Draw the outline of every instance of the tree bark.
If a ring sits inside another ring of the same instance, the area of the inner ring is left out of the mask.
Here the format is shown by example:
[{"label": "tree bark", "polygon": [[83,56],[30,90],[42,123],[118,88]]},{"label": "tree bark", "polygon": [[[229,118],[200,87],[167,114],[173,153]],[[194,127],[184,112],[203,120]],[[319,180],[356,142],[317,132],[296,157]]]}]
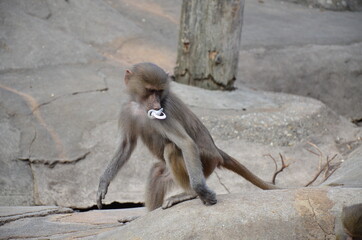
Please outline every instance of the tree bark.
[{"label": "tree bark", "polygon": [[230,90],[234,89],[234,82],[236,79],[243,16],[244,0],[207,0],[203,1],[197,0],[183,0],[179,35],[178,54],[175,70],[175,79],[177,82],[209,89],[215,90],[219,89],[224,90]]}]

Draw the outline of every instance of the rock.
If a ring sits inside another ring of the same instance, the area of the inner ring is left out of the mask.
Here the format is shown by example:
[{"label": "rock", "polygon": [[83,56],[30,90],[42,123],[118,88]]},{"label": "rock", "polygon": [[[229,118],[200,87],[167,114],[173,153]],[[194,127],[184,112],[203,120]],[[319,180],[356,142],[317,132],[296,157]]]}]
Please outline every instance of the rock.
[{"label": "rock", "polygon": [[[362,105],[358,103],[362,102],[362,76],[360,73],[362,69],[362,42],[345,46],[318,46],[288,47],[281,49],[271,49],[261,48],[241,51],[239,69],[240,80],[236,85],[240,87],[246,86],[267,91],[283,92],[312,97],[320,100],[340,114],[352,119],[362,119]],[[289,71],[285,71],[281,69],[289,69]]]},{"label": "rock", "polygon": [[16,159],[20,151],[19,147],[19,143],[21,136],[21,134],[19,130],[13,126],[13,123],[9,119],[9,115],[2,111],[0,111],[0,135],[5,137],[0,138],[0,201],[1,205],[8,203],[11,203],[15,205],[34,205],[33,186],[33,178],[31,168],[28,163],[16,161]]},{"label": "rock", "polygon": [[347,10],[354,11],[361,11],[362,9],[362,4],[360,1],[356,0],[284,0],[282,1],[297,3],[305,5],[316,8],[329,10],[338,11],[343,11]]},{"label": "rock", "polygon": [[362,179],[361,175],[362,171],[362,148],[360,145],[360,147],[353,151],[348,157],[341,165],[336,171],[323,185],[334,186],[341,186],[349,188],[355,187],[356,188],[362,188]]},{"label": "rock", "polygon": [[[334,239],[334,229],[338,230],[339,218],[343,207],[362,202],[362,194],[361,189],[341,188],[326,188],[291,189],[270,191],[246,191],[236,194],[218,195],[218,204],[211,206],[204,206],[199,199],[184,202],[166,210],[158,209],[147,214],[143,208],[112,210],[95,210],[84,212],[75,212],[70,209],[50,206],[24,207],[0,207],[0,239],[18,238],[25,239],[125,239],[170,239],[170,237],[181,239],[199,238],[204,239],[235,239],[241,237],[247,239]],[[137,216],[141,217],[130,223],[122,224],[118,220],[131,219]]]},{"label": "rock", "polygon": [[[241,50],[264,48],[268,50],[274,50],[294,47],[296,48],[301,47],[302,49],[307,46],[341,47],[350,45],[354,43],[360,43],[362,38],[362,27],[360,23],[362,18],[362,13],[320,11],[319,9],[312,9],[281,0],[276,0],[264,1],[261,5],[260,1],[246,0],[245,6],[241,45]],[[309,52],[304,52],[306,58],[311,57]],[[283,72],[288,73],[290,67],[283,69]],[[238,80],[242,80],[242,75],[239,75]],[[256,77],[255,81],[259,81]],[[333,68],[328,69],[333,70]]]},{"label": "rock", "polygon": [[[16,202],[5,190],[2,204],[11,205],[25,205],[33,203],[43,205],[56,205],[77,208],[86,208],[94,206],[99,177],[116,149],[117,139],[117,117],[120,104],[125,98],[118,84],[120,72],[112,67],[105,67],[100,70],[93,65],[78,65],[63,67],[52,67],[35,71],[30,70],[20,73],[2,74],[2,83],[11,88],[16,79],[24,79],[15,92],[10,90],[3,90],[6,97],[2,102],[7,110],[7,122],[12,122],[16,139],[21,142],[20,151],[11,158],[4,158],[4,164],[23,164],[29,180],[25,186],[28,191],[24,193],[27,202]],[[279,152],[297,160],[278,178],[280,186],[302,186],[308,182],[317,170],[319,159],[306,152],[306,139],[314,141],[328,154],[345,153],[339,149],[334,139],[340,138],[342,143],[357,139],[360,133],[349,123],[332,112],[323,104],[318,101],[306,98],[288,95],[268,93],[243,89],[228,93],[208,91],[174,83],[172,87],[179,96],[187,102],[207,126],[218,145],[266,180],[270,180],[274,171],[274,162],[264,154],[271,154],[277,157]],[[115,202],[143,202],[144,186],[150,167],[155,160],[149,156],[148,150],[141,144],[128,163],[111,184],[105,201],[106,205]],[[226,171],[219,170],[210,178],[210,186],[219,193],[239,192],[246,188],[255,188],[238,176]],[[11,178],[6,177],[3,185],[5,189],[12,186]],[[47,79],[48,84],[41,86],[43,79]],[[59,88],[58,82],[66,86]],[[58,112],[64,113],[60,119]],[[31,112],[35,113],[29,118]]]},{"label": "rock", "polygon": [[[14,188],[12,178],[6,177],[10,174],[15,175],[16,169],[4,174],[3,183],[5,191],[2,195],[6,204],[27,205],[33,203],[43,205],[56,205],[77,207],[77,203],[62,202],[61,199],[68,199],[69,193],[77,198],[76,202],[82,203],[85,199],[91,199],[86,206],[91,206],[95,198],[81,193],[75,194],[76,189],[68,190],[67,185],[74,185],[75,181],[82,185],[90,183],[89,172],[81,170],[87,166],[79,163],[74,169],[75,164],[82,161],[90,154],[89,149],[95,146],[89,141],[98,142],[98,136],[92,136],[93,139],[86,139],[86,146],[83,146],[82,139],[87,136],[85,129],[92,129],[100,122],[107,122],[107,119],[113,119],[114,132],[117,133],[117,124],[115,120],[118,115],[119,103],[109,102],[115,93],[119,98],[119,93],[111,91],[107,95],[108,87],[114,85],[111,75],[105,77],[100,69],[101,65],[93,66],[75,65],[73,66],[63,66],[51,67],[35,71],[30,70],[19,73],[2,74],[2,84],[7,86],[1,90],[7,100],[2,101],[5,111],[4,129],[9,125],[5,123],[10,122],[14,130],[8,133],[9,137],[17,139],[15,146],[20,143],[18,150],[13,152],[11,157],[2,158],[3,166],[12,165],[24,166],[29,175],[28,181],[20,181],[30,190],[26,195],[32,201],[21,204],[16,195],[5,192],[7,188]],[[23,79],[23,84],[18,84],[15,91],[12,85],[17,79]],[[89,103],[98,98],[97,105]],[[104,113],[99,111],[95,114],[96,109],[103,109]],[[63,112],[62,117],[58,116],[59,111]],[[22,178],[26,178],[27,174],[21,174]],[[95,187],[97,179],[93,177]],[[85,182],[81,183],[82,174]],[[58,83],[65,84],[60,88]],[[84,207],[84,204],[79,204],[78,207]],[[56,197],[54,191],[58,193]],[[42,83],[45,78],[46,82]]]},{"label": "rock", "polygon": [[322,188],[310,189],[296,189],[268,191],[257,191],[223,195],[218,196],[218,204],[211,206],[203,206],[199,199],[192,200],[175,206],[167,210],[157,209],[123,227],[99,235],[93,239],[170,239],[170,237],[180,239],[335,239],[335,221],[340,215],[343,207],[362,202],[362,189]]},{"label": "rock", "polygon": [[[126,67],[140,61],[153,61],[171,72],[174,65],[180,2],[159,0],[144,5],[137,2],[99,1],[86,2],[33,0],[25,1],[0,1],[0,131],[2,138],[0,142],[0,205],[56,205],[77,208],[88,208],[94,206],[99,177],[117,147],[117,118],[121,104],[126,98],[123,89],[123,77]],[[292,164],[277,177],[277,184],[283,186],[304,186],[319,170],[320,161],[338,154],[331,165],[336,166],[354,149],[361,144],[361,130],[318,101],[302,97],[251,90],[242,86],[235,92],[213,92],[172,84],[174,91],[183,98],[210,130],[218,146],[235,157],[262,178],[270,182],[276,167],[270,155],[279,162],[279,152]],[[360,26],[360,15],[345,13],[324,13],[292,4],[281,4],[276,1],[267,1],[262,5],[254,1],[246,1],[242,46],[244,59],[241,67],[244,77],[254,80],[268,81],[280,77],[290,81],[302,75],[313,80],[314,70],[323,70],[322,78],[337,79],[340,75],[329,77],[330,69],[326,66],[337,64],[334,68],[354,81],[359,78],[359,43],[362,31],[356,31]],[[143,145],[139,146],[128,163],[111,184],[104,203],[109,204],[113,202],[143,202],[144,186],[148,171],[154,160]],[[218,194],[239,192],[256,188],[238,176],[226,171],[218,170],[209,180],[209,184]],[[348,116],[348,109],[358,112],[358,81],[356,85],[346,84],[352,100],[348,105],[341,103]],[[323,155],[317,156],[309,152],[305,148],[316,151],[308,142],[315,144]],[[328,21],[321,32],[317,23]],[[341,88],[340,81],[335,81],[334,91]],[[292,75],[294,65],[302,68]],[[319,184],[324,180],[321,176],[313,185]],[[332,49],[335,54],[323,57]],[[275,62],[280,62],[283,68],[276,67]],[[345,46],[315,46],[322,45],[347,45]],[[328,60],[340,54],[335,61]],[[270,77],[263,77],[265,71]],[[325,94],[335,96],[330,91]],[[259,54],[259,48],[265,49]],[[303,82],[299,88],[304,89]]]},{"label": "rock", "polygon": [[78,37],[81,41],[91,45],[89,46],[108,43],[116,39],[135,36],[142,34],[142,29],[134,22],[118,12],[110,1],[109,2],[99,1],[86,2],[70,1],[52,1],[47,4],[52,14],[48,21],[51,26],[56,29],[61,29],[65,34]]},{"label": "rock", "polygon": [[[137,216],[141,216],[145,214],[144,208],[117,210],[96,210],[85,212],[74,212],[70,209],[64,208],[44,206],[40,207],[12,207],[0,208],[0,239],[7,239],[11,238],[32,239],[87,239],[100,233],[112,230],[123,225],[117,220],[131,218]],[[2,221],[6,219],[6,223]]]},{"label": "rock", "polygon": [[[246,1],[237,79],[235,83],[236,87],[248,87],[261,90],[283,92],[316,98],[322,101],[338,113],[350,119],[362,119],[362,78],[360,73],[362,69],[362,47],[361,43],[362,37],[362,14],[347,12],[322,12],[317,9],[311,9],[284,1],[274,0],[265,2],[261,4],[256,1]],[[278,26],[278,30],[273,28]]]},{"label": "rock", "polygon": [[[2,1],[0,4],[0,15],[5,20],[0,26],[0,51],[1,57],[0,66],[0,70],[36,68],[47,65],[67,64],[76,63],[84,63],[94,59],[101,59],[101,56],[92,48],[88,45],[81,42],[72,36],[66,34],[61,30],[50,26],[47,21],[41,18],[35,17],[23,11],[17,2],[23,1]],[[42,4],[38,1],[38,6]],[[30,12],[32,10],[27,8]]]},{"label": "rock", "polygon": [[59,207],[53,206],[34,206],[30,207],[26,206],[22,207],[20,206],[12,207],[8,206],[10,207],[0,207],[0,225],[3,225],[10,222],[25,218],[43,217],[44,216],[55,214],[68,213],[72,213],[73,211],[72,209],[68,208]]}]

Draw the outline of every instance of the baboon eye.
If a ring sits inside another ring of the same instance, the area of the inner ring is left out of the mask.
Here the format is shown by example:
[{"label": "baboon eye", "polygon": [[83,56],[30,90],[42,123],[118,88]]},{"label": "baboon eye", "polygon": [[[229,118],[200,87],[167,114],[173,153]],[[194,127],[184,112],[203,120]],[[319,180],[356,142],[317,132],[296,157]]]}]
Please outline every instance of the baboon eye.
[{"label": "baboon eye", "polygon": [[162,95],[163,90],[150,89],[146,89],[147,93],[151,95],[151,94]]},{"label": "baboon eye", "polygon": [[153,89],[146,89],[147,93],[149,94],[153,94],[155,90]]}]

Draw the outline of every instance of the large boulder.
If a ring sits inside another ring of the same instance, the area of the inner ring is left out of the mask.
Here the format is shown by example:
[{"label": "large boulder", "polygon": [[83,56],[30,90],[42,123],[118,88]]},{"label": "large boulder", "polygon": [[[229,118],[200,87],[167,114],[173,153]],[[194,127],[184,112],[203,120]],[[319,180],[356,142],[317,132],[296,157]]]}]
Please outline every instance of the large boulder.
[{"label": "large boulder", "polygon": [[239,73],[241,82],[235,82],[238,87],[246,86],[267,91],[283,92],[312,97],[320,100],[339,113],[350,119],[358,120],[362,119],[362,86],[362,76],[360,73],[362,69],[362,43],[355,43],[355,44],[339,46],[327,45],[310,45],[299,47],[293,46],[289,47],[270,49],[263,47],[256,48],[249,50],[242,50],[240,54]]},{"label": "large boulder", "polygon": [[[241,47],[237,80],[234,84],[238,87],[247,86],[259,90],[283,92],[316,98],[322,101],[338,113],[356,121],[362,119],[362,77],[361,73],[362,69],[362,14],[358,12],[333,12],[310,8],[287,2],[305,2],[309,0],[278,0],[268,1],[264,0],[262,4],[257,1],[246,1],[245,8]],[[332,4],[341,1],[337,0],[311,0],[315,2],[328,2]]]},{"label": "large boulder", "polygon": [[39,206],[11,207],[7,206],[5,207],[0,207],[0,239],[11,239],[15,238],[20,239],[88,239],[101,233],[115,229],[122,224],[117,220],[124,219],[128,219],[145,214],[145,208],[110,210],[104,210],[100,211],[96,210],[84,212],[78,212],[71,209],[53,206]]},{"label": "large boulder", "polygon": [[343,11],[347,10],[352,11],[361,11],[362,9],[362,5],[361,1],[357,0],[283,0],[283,1],[301,4],[306,5],[309,7],[311,7],[329,10],[338,11]]},{"label": "large boulder", "polygon": [[[133,2],[102,1],[97,0],[90,3],[79,1],[6,0],[0,2],[0,135],[0,205],[58,205],[77,208],[86,208],[94,206],[98,180],[117,147],[117,120],[120,106],[127,97],[123,91],[123,74],[127,66],[140,61],[152,61],[172,72],[177,40],[177,21],[179,13],[180,2],[161,0],[144,5]],[[172,83],[173,90],[183,99],[208,127],[218,146],[235,157],[263,179],[270,181],[275,170],[274,158],[279,164],[279,152],[292,164],[277,177],[277,184],[283,186],[303,186],[313,178],[327,158],[339,154],[331,163],[332,168],[338,166],[349,153],[361,143],[361,131],[321,102],[308,98],[251,90],[242,86],[235,92],[212,92]],[[247,4],[243,36],[243,50],[257,46],[282,48],[293,43],[340,44],[360,39],[359,31],[344,28],[348,25],[354,25],[360,18],[355,15],[341,15],[342,22],[336,15],[326,14],[327,18],[334,23],[325,27],[328,33],[315,40],[317,28],[300,24],[312,14],[318,22],[325,18],[313,12],[301,10],[292,4],[282,6],[274,1],[267,1],[264,6],[252,0]],[[143,202],[144,187],[149,168],[155,160],[140,143],[138,148],[130,160],[111,184],[105,202]],[[245,71],[244,76],[252,79],[269,80],[261,72],[274,78],[287,76],[291,79],[304,71],[298,71],[296,75],[284,75],[282,70],[290,72],[293,62],[288,58],[281,64],[280,75],[273,71],[273,57],[265,55],[265,61],[256,61],[253,56],[241,62]],[[226,171],[218,170],[209,178],[209,185],[219,193],[234,193],[256,188],[238,176]],[[359,72],[358,44],[354,44],[346,54],[355,54],[349,62],[356,65],[352,73]],[[311,66],[319,61],[329,49],[316,48],[318,58],[313,59]],[[279,61],[291,52],[268,51]],[[299,52],[301,62],[310,51],[303,52],[303,46]],[[357,111],[359,105],[351,101],[350,107],[341,106]],[[255,31],[257,23],[269,30]],[[296,24],[309,32],[298,29],[290,36]],[[346,73],[344,65],[339,64],[338,71]],[[305,149],[320,151],[319,157]],[[346,29],[342,36],[334,29]],[[358,84],[348,88],[359,92]],[[321,176],[314,184],[318,185],[325,179]],[[286,27],[280,28],[279,22],[286,23]],[[342,56],[338,61],[349,60]],[[292,16],[299,16],[289,22]],[[257,66],[265,66],[261,71]]]},{"label": "large boulder", "polygon": [[151,239],[218,239],[222,240],[235,239],[335,239],[335,230],[339,228],[339,219],[343,207],[362,202],[362,189],[314,188],[316,189],[305,189],[265,191],[255,191],[238,194],[231,194],[218,196],[218,204],[211,206],[203,206],[199,199],[194,200],[183,203],[166,210],[157,209],[127,225],[99,235],[93,239],[140,239],[144,240]]},{"label": "large boulder", "polygon": [[323,185],[336,186],[350,187],[350,188],[354,187],[355,188],[362,188],[362,146],[360,146],[360,147],[351,153],[348,157],[347,161],[344,161],[341,165],[336,171]]},{"label": "large boulder", "polygon": [[[13,131],[8,133],[10,137],[21,142],[20,148],[13,148],[18,152],[2,160],[4,167],[11,163],[20,165],[29,173],[22,176],[26,188],[24,204],[58,205],[79,208],[86,208],[94,205],[98,179],[117,147],[117,117],[120,105],[125,98],[122,92],[120,81],[121,72],[113,67],[105,67],[99,71],[91,64],[79,71],[78,67],[57,67],[32,72],[3,74],[3,83],[10,87],[17,78],[25,79],[23,84],[17,86],[17,92],[7,91],[2,104],[9,111],[4,126],[12,126]],[[332,164],[336,166],[349,151],[344,145],[356,140],[360,135],[360,131],[343,118],[338,116],[319,101],[306,98],[282,94],[276,94],[243,89],[228,93],[214,92],[173,83],[172,88],[196,113],[210,130],[215,139],[217,145],[235,157],[263,179],[270,181],[275,170],[273,160],[265,155],[269,154],[277,158],[279,153],[284,154],[291,165],[277,178],[277,184],[284,186],[302,186],[312,179],[318,170],[320,158],[306,151],[308,147],[307,141],[312,141],[327,155],[341,154]],[[111,184],[105,201],[106,205],[115,202],[143,202],[144,185],[151,165],[155,160],[141,143],[130,160]],[[233,193],[256,187],[248,183],[238,176],[227,171],[217,170],[208,183],[219,193]],[[11,205],[19,203],[5,190],[2,204]],[[10,178],[3,178],[3,189],[18,189]],[[48,84],[40,88],[41,81],[31,81],[34,78],[45,79],[55,84]],[[67,81],[68,77],[65,73],[76,77],[79,81]],[[56,82],[66,83],[66,88],[59,88]],[[27,81],[26,74],[33,74]],[[32,112],[34,113],[30,119],[28,115]],[[31,83],[33,88],[26,88]],[[46,87],[47,91],[39,90]]]}]

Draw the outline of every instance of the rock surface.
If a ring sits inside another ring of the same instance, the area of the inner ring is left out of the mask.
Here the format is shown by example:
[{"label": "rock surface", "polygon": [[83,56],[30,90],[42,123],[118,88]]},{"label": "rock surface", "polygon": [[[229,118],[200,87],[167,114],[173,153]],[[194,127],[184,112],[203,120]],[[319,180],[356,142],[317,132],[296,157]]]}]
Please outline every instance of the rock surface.
[{"label": "rock surface", "polygon": [[[362,47],[361,43],[362,35],[362,12],[340,12],[322,11],[283,1],[270,0],[263,3],[256,1],[246,1],[245,8],[245,15],[242,34],[242,48],[240,53],[238,79],[235,83],[237,87],[247,86],[252,88],[261,90],[283,92],[312,97],[320,100],[328,105],[335,111],[351,119],[357,120],[362,119],[362,79],[361,71],[362,61]],[[278,29],[273,28],[278,25]]]},{"label": "rock surface", "polygon": [[177,205],[167,210],[158,209],[135,221],[125,226],[109,232],[101,234],[94,239],[168,239],[172,236],[177,239],[295,239],[335,239],[335,220],[340,216],[343,206],[361,203],[362,199],[362,189],[343,189],[339,188],[301,189],[292,190],[258,191],[246,192],[239,194],[231,194],[218,196],[218,204],[206,207],[197,199]]},{"label": "rock surface", "polygon": [[[343,207],[362,202],[362,193],[360,188],[304,188],[284,190],[265,191],[259,190],[234,194],[218,195],[218,203],[213,206],[203,206],[199,199],[182,203],[166,210],[157,209],[147,214],[144,208],[140,208],[117,210],[96,210],[85,212],[74,212],[70,209],[44,206],[40,207],[0,207],[0,239],[7,239],[144,239],[170,239],[170,237],[180,239],[335,239],[335,230],[339,229],[339,218]],[[128,224],[127,220],[135,217],[140,217]],[[123,225],[119,220],[126,221]]]},{"label": "rock surface", "polygon": [[284,1],[301,4],[308,5],[308,7],[313,8],[311,7],[329,10],[339,11],[343,11],[347,10],[352,11],[361,11],[362,9],[362,2],[358,0],[281,0]]},{"label": "rock surface", "polygon": [[37,217],[41,217],[54,214],[58,214],[71,213],[73,212],[73,210],[69,208],[65,208],[53,206],[20,206],[14,207],[8,206],[10,207],[0,207],[0,225],[3,225],[7,223],[15,221],[20,219]]},{"label": "rock surface", "polygon": [[323,185],[334,186],[340,186],[354,188],[362,188],[362,147],[359,147],[359,148],[352,152],[349,156],[347,160],[348,161],[343,162],[339,168],[336,171]]},{"label": "rock surface", "polygon": [[[99,0],[89,3],[69,1],[13,0],[0,1],[0,133],[3,137],[0,141],[0,205],[57,205],[76,208],[87,208],[94,205],[99,176],[115,150],[117,142],[117,117],[121,103],[125,98],[122,80],[125,68],[131,64],[142,61],[152,61],[171,72],[174,67],[180,2],[159,0],[153,2],[143,1],[105,1]],[[318,172],[320,163],[338,154],[331,164],[335,168],[354,149],[361,144],[361,130],[318,101],[302,97],[251,90],[240,85],[252,80],[256,82],[286,77],[291,81],[301,75],[313,86],[313,72],[327,69],[320,77],[326,80],[332,71],[340,72],[349,76],[351,84],[331,86],[324,88],[341,89],[350,95],[346,103],[339,105],[347,116],[360,116],[359,74],[360,68],[361,17],[360,13],[348,13],[322,12],[289,3],[282,4],[278,1],[272,0],[262,4],[255,1],[246,1],[242,42],[239,89],[233,92],[212,92],[173,84],[174,91],[184,99],[210,130],[217,144],[239,160],[265,180],[270,180],[274,171],[274,163],[270,156],[279,161],[279,152],[292,164],[277,177],[277,184],[284,186],[303,186]],[[112,183],[105,202],[142,202],[145,179],[153,160],[141,144],[130,161]],[[234,193],[254,188],[239,177],[225,171],[218,171],[208,181],[217,193]],[[331,96],[327,103],[334,107],[332,99],[342,99],[340,94],[333,91],[322,96]],[[319,157],[309,152],[305,148],[322,151]],[[331,71],[325,65],[335,66],[335,70]],[[293,62],[298,64],[300,71],[296,71]],[[258,52],[260,48],[269,50],[262,53]],[[317,150],[307,142],[315,143]],[[283,81],[271,85],[284,85]],[[278,63],[285,68],[275,68]],[[322,176],[315,184],[323,181]],[[292,61],[295,54],[297,61]]]},{"label": "rock surface", "polygon": [[[0,206],[0,239],[91,239],[101,232],[116,231],[99,237],[138,236],[152,237],[163,224],[186,224],[182,233],[176,226],[173,233],[158,232],[160,238],[172,234],[188,239],[203,234],[205,229],[217,239],[219,233],[230,229],[228,237],[252,236],[246,239],[265,238],[265,233],[277,239],[295,239],[334,238],[333,223],[343,205],[361,202],[362,130],[348,120],[354,119],[357,124],[362,117],[362,70],[361,47],[362,37],[361,12],[337,12],[323,11],[277,0],[260,1],[246,0],[237,85],[239,89],[233,92],[213,92],[172,83],[173,90],[183,98],[209,129],[217,144],[265,180],[271,180],[275,167],[273,157],[280,167],[280,153],[289,165],[276,179],[277,185],[299,187],[311,181],[329,160],[333,159],[312,185],[320,185],[325,179],[324,188],[300,189],[265,192],[261,191],[234,174],[219,169],[207,182],[219,195],[219,203],[211,207],[203,207],[199,200],[190,201],[165,211],[157,210],[122,228],[118,220],[144,215],[144,209],[77,212],[65,207],[84,209],[94,206],[99,177],[117,146],[117,118],[121,104],[126,98],[123,87],[123,71],[132,64],[143,61],[152,61],[172,73],[175,66],[180,8],[181,2],[176,0],[135,1],[123,0],[67,1],[61,0],[2,0],[0,7]],[[143,202],[143,190],[148,170],[155,159],[149,157],[148,151],[141,143],[130,161],[111,184],[105,202],[136,203]],[[279,91],[313,97],[323,101],[326,105],[317,100],[285,94],[263,92],[255,89]],[[349,188],[326,187],[342,185]],[[28,205],[54,205],[46,207]]]},{"label": "rock surface", "polygon": [[145,211],[143,208],[119,210],[109,210],[82,212],[75,212],[71,209],[45,206],[40,207],[36,207],[0,207],[0,238],[5,239],[88,239],[100,233],[112,230],[122,225],[118,220],[145,215]]}]

